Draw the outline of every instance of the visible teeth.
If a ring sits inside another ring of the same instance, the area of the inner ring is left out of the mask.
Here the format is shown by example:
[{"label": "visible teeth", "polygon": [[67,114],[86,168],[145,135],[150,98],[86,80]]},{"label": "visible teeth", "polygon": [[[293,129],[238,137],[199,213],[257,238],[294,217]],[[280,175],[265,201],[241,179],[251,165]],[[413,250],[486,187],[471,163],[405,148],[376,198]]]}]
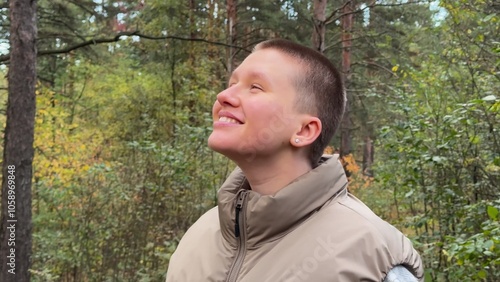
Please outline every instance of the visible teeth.
[{"label": "visible teeth", "polygon": [[236,120],[228,117],[221,117],[220,116],[219,121],[229,123],[239,124],[240,123]]}]

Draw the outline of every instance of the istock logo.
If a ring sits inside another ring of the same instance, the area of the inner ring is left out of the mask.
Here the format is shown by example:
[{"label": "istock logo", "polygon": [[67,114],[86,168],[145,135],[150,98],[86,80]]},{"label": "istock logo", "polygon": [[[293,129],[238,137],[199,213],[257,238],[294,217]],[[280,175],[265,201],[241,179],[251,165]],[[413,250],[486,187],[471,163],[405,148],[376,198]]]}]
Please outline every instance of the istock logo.
[{"label": "istock logo", "polygon": [[309,281],[310,275],[315,272],[318,268],[320,263],[325,261],[330,258],[334,257],[335,251],[335,243],[332,239],[330,235],[325,238],[322,237],[316,238],[317,245],[312,249],[312,254],[303,258],[299,263],[293,264],[285,271],[278,281],[293,282]]},{"label": "istock logo", "polygon": [[263,149],[271,143],[275,138],[276,134],[280,133],[286,129],[292,123],[294,114],[290,111],[286,111],[282,108],[280,109],[276,109],[276,114],[272,117],[267,126],[260,129],[256,136],[251,137],[241,142],[238,148],[238,152],[246,156],[246,161],[249,162],[253,161],[256,156],[257,152]]}]

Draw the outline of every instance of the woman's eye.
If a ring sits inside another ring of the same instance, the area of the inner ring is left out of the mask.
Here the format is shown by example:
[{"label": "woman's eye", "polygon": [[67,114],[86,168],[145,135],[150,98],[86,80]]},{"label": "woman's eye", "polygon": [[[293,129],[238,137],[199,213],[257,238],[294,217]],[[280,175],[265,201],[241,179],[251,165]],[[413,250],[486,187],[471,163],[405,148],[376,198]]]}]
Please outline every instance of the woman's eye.
[{"label": "woman's eye", "polygon": [[252,84],[251,87],[251,89],[255,89],[263,91],[261,90],[263,90],[261,86],[254,84]]}]

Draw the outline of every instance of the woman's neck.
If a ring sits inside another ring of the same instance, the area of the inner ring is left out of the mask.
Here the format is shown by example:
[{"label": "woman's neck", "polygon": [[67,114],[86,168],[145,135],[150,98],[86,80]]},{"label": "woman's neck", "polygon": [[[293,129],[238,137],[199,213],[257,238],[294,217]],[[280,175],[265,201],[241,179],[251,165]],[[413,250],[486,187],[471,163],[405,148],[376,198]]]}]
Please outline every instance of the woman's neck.
[{"label": "woman's neck", "polygon": [[308,172],[312,169],[310,162],[306,159],[292,156],[286,157],[282,156],[278,158],[276,157],[272,159],[266,158],[259,159],[255,158],[252,162],[238,163],[238,165],[244,173],[249,183],[252,190],[262,195],[273,195],[300,176]]}]

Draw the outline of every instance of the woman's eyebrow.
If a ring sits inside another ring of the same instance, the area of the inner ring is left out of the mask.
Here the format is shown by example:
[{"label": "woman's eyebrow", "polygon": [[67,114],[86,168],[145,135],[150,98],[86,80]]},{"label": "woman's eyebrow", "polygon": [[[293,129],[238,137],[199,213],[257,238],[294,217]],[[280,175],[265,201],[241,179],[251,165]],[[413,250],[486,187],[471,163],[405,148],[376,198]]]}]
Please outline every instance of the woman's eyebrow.
[{"label": "woman's eyebrow", "polygon": [[249,74],[250,77],[253,78],[260,80],[266,83],[270,83],[268,76],[261,72],[257,71],[251,71]]},{"label": "woman's eyebrow", "polygon": [[[267,75],[262,72],[251,70],[253,71],[248,71],[248,78],[253,79],[257,79],[262,81],[265,83],[270,83],[270,81]],[[238,78],[240,74],[238,71],[238,69],[236,69],[231,75],[229,79],[229,81],[232,79]]]}]

